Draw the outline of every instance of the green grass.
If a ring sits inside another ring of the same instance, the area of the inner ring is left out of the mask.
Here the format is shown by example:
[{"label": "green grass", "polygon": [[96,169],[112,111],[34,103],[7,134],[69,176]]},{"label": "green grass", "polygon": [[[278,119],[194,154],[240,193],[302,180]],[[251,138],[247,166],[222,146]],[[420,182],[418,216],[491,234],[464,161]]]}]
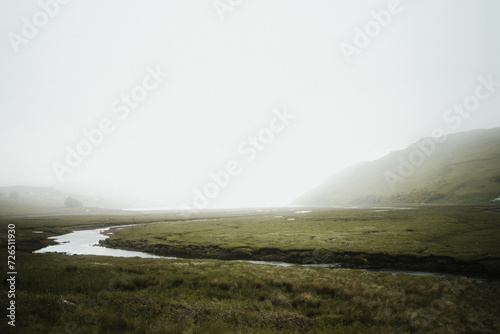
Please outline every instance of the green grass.
[{"label": "green grass", "polygon": [[[16,333],[291,333],[398,333],[423,329],[427,332],[451,332],[455,331],[493,333],[500,331],[500,297],[498,288],[466,278],[421,277],[402,274],[395,275],[354,270],[334,270],[296,266],[283,267],[245,263],[232,263],[215,260],[183,260],[120,258],[92,256],[67,256],[55,254],[36,254],[20,253],[16,303],[17,310]],[[7,305],[6,295],[1,295],[1,305]],[[3,320],[0,329],[4,332],[9,329]]]},{"label": "green grass", "polygon": [[500,220],[497,214],[483,212],[484,207],[423,207],[407,210],[360,209],[326,210],[317,209],[310,213],[293,213],[297,210],[281,212],[273,212],[266,215],[245,217],[221,217],[217,220],[197,221],[163,221],[117,231],[109,240],[109,244],[123,246],[150,251],[158,251],[162,246],[177,247],[192,246],[193,248],[214,246],[250,254],[257,249],[274,248],[284,250],[327,250],[333,252],[349,252],[380,253],[392,255],[433,256],[448,256],[460,261],[475,261],[481,259],[500,260],[498,240],[500,233]]},{"label": "green grass", "polygon": [[[68,256],[57,254],[32,254],[31,251],[47,244],[47,236],[66,233],[72,230],[135,223],[147,223],[143,226],[120,230],[111,239],[133,248],[159,252],[163,246],[217,251],[217,247],[228,248],[235,257],[252,255],[260,249],[287,250],[292,255],[301,250],[312,250],[311,255],[325,259],[323,253],[352,251],[401,255],[444,255],[464,260],[490,259],[492,266],[498,266],[499,248],[496,242],[500,224],[497,214],[482,211],[493,211],[493,206],[469,207],[422,207],[411,210],[375,211],[381,209],[343,210],[315,210],[311,213],[294,213],[297,209],[255,213],[250,215],[235,211],[199,213],[183,221],[176,215],[103,215],[14,218],[0,220],[0,231],[4,237],[7,223],[16,223],[16,263],[18,272],[16,290],[16,329],[10,328],[5,320],[0,323],[0,332],[27,333],[330,333],[496,333],[500,332],[500,293],[497,283],[485,283],[471,278],[420,276],[356,270],[339,270],[302,266],[284,267],[214,260],[117,258],[93,256]],[[1,294],[0,306],[9,303],[6,294]],[[7,272],[6,263],[2,263],[2,274]],[[33,230],[42,230],[44,234],[34,234]],[[6,259],[5,246],[1,256]]]}]

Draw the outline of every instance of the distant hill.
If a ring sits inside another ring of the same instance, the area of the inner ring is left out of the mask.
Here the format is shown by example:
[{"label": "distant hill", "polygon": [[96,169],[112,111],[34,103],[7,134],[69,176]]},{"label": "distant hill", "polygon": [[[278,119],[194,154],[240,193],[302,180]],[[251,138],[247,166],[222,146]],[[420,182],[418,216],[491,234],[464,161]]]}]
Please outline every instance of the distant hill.
[{"label": "distant hill", "polygon": [[348,204],[407,203],[419,203],[442,202],[452,203],[484,201],[500,198],[500,127],[495,129],[477,130],[453,134],[441,139],[426,138],[422,139],[403,150],[393,152],[375,161],[359,163],[336,174],[322,184],[298,198],[291,204],[302,205],[326,206]]},{"label": "distant hill", "polygon": [[96,208],[119,209],[125,206],[121,204],[95,197],[66,193],[51,187],[12,186],[0,187],[0,215],[43,213],[51,212],[65,208],[65,201],[69,197],[81,202],[84,207]]}]

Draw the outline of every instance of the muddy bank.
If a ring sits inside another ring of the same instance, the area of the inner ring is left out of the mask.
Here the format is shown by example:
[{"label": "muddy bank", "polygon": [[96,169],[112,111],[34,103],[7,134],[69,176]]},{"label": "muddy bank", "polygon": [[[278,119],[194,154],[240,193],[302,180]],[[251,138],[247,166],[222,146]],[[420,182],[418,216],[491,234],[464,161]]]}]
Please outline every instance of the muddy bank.
[{"label": "muddy bank", "polygon": [[223,248],[216,245],[203,246],[197,245],[182,245],[148,244],[140,241],[122,241],[107,238],[99,243],[106,247],[145,252],[161,256],[198,259],[203,258],[225,260],[250,260],[284,262],[298,264],[335,264],[345,268],[370,269],[387,269],[432,272],[447,274],[465,275],[471,277],[498,279],[500,275],[500,258],[486,258],[475,261],[458,261],[451,257],[430,255],[420,257],[409,255],[392,255],[381,253],[345,252],[337,252],[321,249],[296,249],[260,248],[255,249],[249,247]]}]

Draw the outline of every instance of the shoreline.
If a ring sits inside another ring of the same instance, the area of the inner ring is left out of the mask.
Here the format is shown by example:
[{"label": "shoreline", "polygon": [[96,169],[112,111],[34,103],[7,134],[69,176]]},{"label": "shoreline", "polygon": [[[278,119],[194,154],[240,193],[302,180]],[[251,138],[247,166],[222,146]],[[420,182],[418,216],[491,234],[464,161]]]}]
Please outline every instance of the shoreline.
[{"label": "shoreline", "polygon": [[297,249],[262,248],[254,249],[250,247],[223,248],[216,245],[203,246],[195,245],[178,245],[174,246],[165,244],[147,245],[131,242],[122,243],[110,238],[98,242],[101,246],[111,248],[134,251],[139,251],[165,257],[176,257],[186,259],[211,259],[231,261],[251,261],[280,262],[294,264],[312,265],[317,264],[331,265],[343,269],[361,269],[379,271],[403,271],[424,272],[448,275],[457,275],[480,279],[498,280],[500,274],[494,265],[488,266],[487,262],[500,262],[500,259],[494,258],[481,259],[474,261],[459,261],[451,257],[430,255],[422,257],[410,255],[392,255],[380,253],[350,252],[334,252],[329,250]]}]

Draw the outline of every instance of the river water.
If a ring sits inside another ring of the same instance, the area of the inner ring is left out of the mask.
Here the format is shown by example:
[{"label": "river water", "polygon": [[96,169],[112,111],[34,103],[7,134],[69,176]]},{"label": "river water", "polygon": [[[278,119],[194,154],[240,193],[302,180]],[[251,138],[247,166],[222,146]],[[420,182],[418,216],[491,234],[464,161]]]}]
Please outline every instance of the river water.
[{"label": "river water", "polygon": [[116,249],[99,246],[99,241],[103,240],[109,237],[109,235],[103,234],[113,229],[120,230],[121,228],[134,225],[124,225],[122,226],[112,227],[89,230],[75,231],[68,234],[48,238],[57,241],[57,245],[52,245],[33,252],[36,253],[50,253],[48,252],[64,253],[70,255],[96,255],[122,257],[161,258],[159,256],[142,252]]},{"label": "river water", "polygon": [[[136,226],[138,224],[125,225],[89,230],[74,231],[64,235],[49,237],[58,243],[35,251],[32,253],[51,253],[49,252],[63,253],[69,255],[95,255],[121,257],[161,258],[172,259],[181,259],[176,257],[171,257],[159,256],[143,252],[125,250],[103,247],[99,245],[99,241],[108,238],[110,232],[124,228],[122,227]],[[394,274],[401,273],[406,273],[416,275],[449,276],[444,274],[427,272],[398,270],[388,269],[377,269],[372,271],[380,271]],[[292,266],[296,264],[281,262],[242,260],[237,260],[234,262],[245,262],[257,264],[263,264],[283,266]],[[305,266],[324,267],[334,269],[343,269],[340,264],[301,264]],[[364,270],[371,270],[369,269],[361,269]]]}]

